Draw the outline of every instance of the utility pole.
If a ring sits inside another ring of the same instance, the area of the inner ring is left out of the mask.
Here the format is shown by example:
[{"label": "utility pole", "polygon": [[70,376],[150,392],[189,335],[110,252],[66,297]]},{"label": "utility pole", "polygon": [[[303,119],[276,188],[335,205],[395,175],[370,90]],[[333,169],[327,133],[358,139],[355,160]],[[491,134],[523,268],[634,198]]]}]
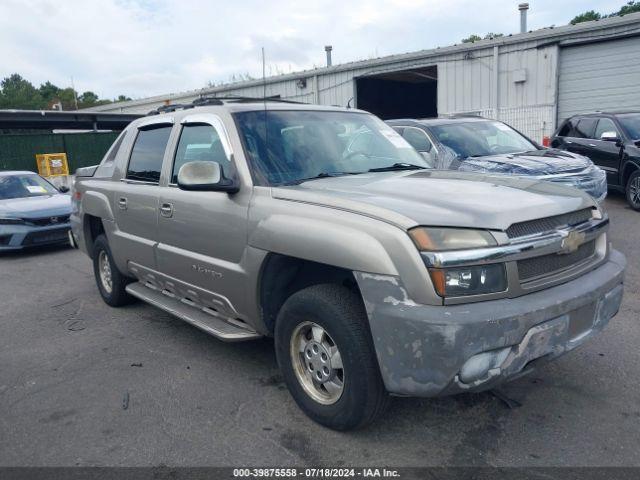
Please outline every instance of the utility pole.
[{"label": "utility pole", "polygon": [[71,76],[71,84],[74,98],[75,110],[78,110],[78,104],[77,93],[75,89],[73,78],[73,76]]}]

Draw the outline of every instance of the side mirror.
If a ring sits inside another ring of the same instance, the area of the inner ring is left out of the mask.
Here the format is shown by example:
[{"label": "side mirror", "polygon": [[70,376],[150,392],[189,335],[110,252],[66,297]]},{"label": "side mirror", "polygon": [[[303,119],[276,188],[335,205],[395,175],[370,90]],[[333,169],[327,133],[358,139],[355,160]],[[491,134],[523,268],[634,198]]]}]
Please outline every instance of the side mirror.
[{"label": "side mirror", "polygon": [[613,131],[606,131],[601,134],[600,140],[605,141],[618,142],[619,138],[617,132]]},{"label": "side mirror", "polygon": [[70,191],[69,187],[68,187],[64,185],[60,185],[62,186],[58,187],[59,192],[64,193],[68,193]]},{"label": "side mirror", "polygon": [[179,170],[177,179],[178,187],[183,190],[198,191],[222,191],[230,193],[234,193],[238,191],[239,187],[236,182],[225,177],[222,168],[218,162],[210,161],[193,161],[184,164]]}]

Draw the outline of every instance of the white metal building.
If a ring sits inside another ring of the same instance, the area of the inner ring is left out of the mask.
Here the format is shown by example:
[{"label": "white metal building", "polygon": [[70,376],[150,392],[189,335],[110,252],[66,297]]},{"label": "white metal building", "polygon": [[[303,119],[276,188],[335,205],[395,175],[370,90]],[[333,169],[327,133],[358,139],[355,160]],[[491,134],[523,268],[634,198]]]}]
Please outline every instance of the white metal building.
[{"label": "white metal building", "polygon": [[233,95],[261,97],[265,94],[303,102],[356,107],[373,112],[383,118],[426,117],[456,113],[475,113],[507,122],[539,142],[553,131],[557,123],[570,115],[598,110],[640,109],[640,13],[596,21],[545,29],[475,42],[337,65],[267,78],[265,82],[258,80],[246,81],[217,87],[107,105],[90,109],[96,111],[145,113],[164,104],[187,103],[204,94]]}]

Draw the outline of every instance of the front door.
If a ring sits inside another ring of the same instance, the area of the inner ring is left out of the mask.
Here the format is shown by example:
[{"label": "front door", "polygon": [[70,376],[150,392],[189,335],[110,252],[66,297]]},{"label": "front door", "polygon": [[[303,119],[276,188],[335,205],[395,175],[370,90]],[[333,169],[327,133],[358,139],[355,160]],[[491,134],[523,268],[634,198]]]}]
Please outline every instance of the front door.
[{"label": "front door", "polygon": [[588,155],[594,163],[602,168],[607,174],[607,180],[609,184],[617,185],[621,156],[621,141],[602,140],[601,138],[603,133],[615,133],[618,139],[621,139],[621,135],[614,122],[610,118],[602,117],[598,121],[593,140],[589,144],[589,148]]},{"label": "front door", "polygon": [[235,305],[242,302],[246,276],[242,265],[247,239],[247,219],[250,191],[244,190],[232,195],[224,192],[187,191],[177,188],[177,177],[181,166],[190,161],[216,161],[221,165],[224,175],[230,178],[236,175],[230,144],[222,122],[214,114],[195,114],[182,119],[181,131],[168,177],[168,186],[162,189],[159,201],[159,233],[158,258],[159,270],[176,281],[167,283],[167,288],[180,297],[214,309],[227,316],[236,317]]}]

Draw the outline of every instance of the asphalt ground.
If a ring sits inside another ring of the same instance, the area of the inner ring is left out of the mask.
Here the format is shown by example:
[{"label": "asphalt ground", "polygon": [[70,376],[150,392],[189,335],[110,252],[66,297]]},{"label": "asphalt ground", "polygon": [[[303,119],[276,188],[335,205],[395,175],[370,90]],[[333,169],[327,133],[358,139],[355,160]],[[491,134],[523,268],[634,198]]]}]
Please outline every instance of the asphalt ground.
[{"label": "asphalt ground", "polygon": [[621,196],[612,194],[606,202],[612,225],[610,236],[615,247],[624,253],[629,261],[623,307],[605,331],[587,344],[530,375],[501,387],[499,396],[491,392],[436,399],[395,399],[386,417],[368,429],[347,433],[336,433],[312,422],[298,409],[283,384],[276,363],[271,339],[238,344],[226,344],[144,303],[114,310],[101,301],[94,283],[90,260],[78,251],[62,248],[0,256],[0,466],[341,466],[348,465],[429,466],[453,465],[488,466],[640,466],[640,214],[629,209]]}]

